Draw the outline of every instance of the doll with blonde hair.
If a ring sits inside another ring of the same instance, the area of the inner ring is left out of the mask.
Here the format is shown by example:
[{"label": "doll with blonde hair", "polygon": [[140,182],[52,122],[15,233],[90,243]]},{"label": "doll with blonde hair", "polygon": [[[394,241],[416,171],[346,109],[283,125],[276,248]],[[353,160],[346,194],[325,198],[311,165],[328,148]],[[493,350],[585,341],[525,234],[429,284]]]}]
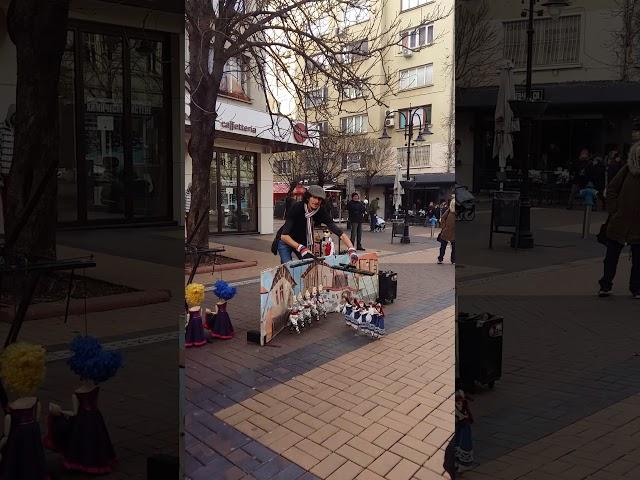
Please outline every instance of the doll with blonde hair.
[{"label": "doll with blonde hair", "polygon": [[0,357],[0,376],[6,388],[18,398],[8,404],[4,421],[4,434],[0,441],[0,479],[5,480],[21,479],[38,480],[48,479],[44,450],[41,440],[41,432],[39,424],[40,404],[35,393],[44,380],[45,366],[45,351],[42,346],[20,343],[8,345]]},{"label": "doll with blonde hair", "polygon": [[186,328],[185,333],[185,348],[204,346],[207,342],[204,327],[202,303],[204,303],[205,291],[204,285],[196,283],[191,283],[185,287],[185,299],[188,307]]}]

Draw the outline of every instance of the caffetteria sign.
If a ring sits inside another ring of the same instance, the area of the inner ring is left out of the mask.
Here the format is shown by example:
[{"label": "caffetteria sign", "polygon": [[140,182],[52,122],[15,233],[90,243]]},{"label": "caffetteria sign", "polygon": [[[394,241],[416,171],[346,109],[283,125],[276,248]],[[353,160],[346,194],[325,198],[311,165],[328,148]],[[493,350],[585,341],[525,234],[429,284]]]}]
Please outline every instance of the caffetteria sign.
[{"label": "caffetteria sign", "polygon": [[257,129],[253,126],[246,125],[237,123],[233,121],[222,121],[220,126],[224,129],[232,131],[240,131],[255,134],[257,133]]}]

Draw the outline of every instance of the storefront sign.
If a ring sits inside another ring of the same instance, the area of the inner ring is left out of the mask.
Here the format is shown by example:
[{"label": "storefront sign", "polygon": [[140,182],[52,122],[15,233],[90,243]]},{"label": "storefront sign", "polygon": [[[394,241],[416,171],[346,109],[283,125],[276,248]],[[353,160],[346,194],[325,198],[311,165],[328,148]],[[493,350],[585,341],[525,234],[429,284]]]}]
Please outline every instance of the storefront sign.
[{"label": "storefront sign", "polygon": [[299,143],[303,143],[309,138],[307,129],[305,124],[303,123],[297,123],[293,125],[293,134],[295,141]]},{"label": "storefront sign", "polygon": [[[544,100],[544,90],[542,89],[532,89],[531,92],[531,99],[535,101],[539,101]],[[516,100],[525,100],[526,95],[526,91],[524,90],[516,90],[515,97]]]},{"label": "storefront sign", "polygon": [[233,121],[221,121],[221,127],[228,130],[235,131],[249,132],[253,134],[257,134],[257,130],[255,127],[237,123]]},{"label": "storefront sign", "polygon": [[[90,113],[100,113],[123,114],[123,108],[122,103],[99,101],[94,101],[92,102],[87,102],[86,107],[86,111]],[[138,104],[131,104],[131,111],[133,115],[152,115],[152,107],[148,105]]]}]

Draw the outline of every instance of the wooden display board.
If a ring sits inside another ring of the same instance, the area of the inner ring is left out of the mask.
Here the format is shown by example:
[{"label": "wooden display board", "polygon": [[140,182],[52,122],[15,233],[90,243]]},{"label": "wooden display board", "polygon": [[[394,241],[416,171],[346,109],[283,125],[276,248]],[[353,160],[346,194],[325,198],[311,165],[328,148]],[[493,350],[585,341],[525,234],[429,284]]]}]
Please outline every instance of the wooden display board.
[{"label": "wooden display board", "polygon": [[261,345],[268,343],[287,326],[289,312],[288,308],[292,303],[294,296],[321,285],[328,296],[327,308],[331,311],[337,308],[343,291],[349,291],[366,302],[375,302],[379,296],[378,279],[378,255],[374,252],[360,255],[356,268],[374,273],[376,275],[364,275],[331,268],[350,263],[348,255],[338,255],[326,257],[320,261],[300,265],[299,261],[294,261],[263,271],[260,278],[260,331]]}]

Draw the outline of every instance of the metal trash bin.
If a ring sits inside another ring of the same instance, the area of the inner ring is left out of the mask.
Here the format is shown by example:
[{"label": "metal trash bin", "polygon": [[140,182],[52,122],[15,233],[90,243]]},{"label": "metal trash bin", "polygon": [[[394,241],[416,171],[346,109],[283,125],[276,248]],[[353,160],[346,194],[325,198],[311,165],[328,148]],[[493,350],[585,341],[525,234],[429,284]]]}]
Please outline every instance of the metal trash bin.
[{"label": "metal trash bin", "polygon": [[504,318],[489,313],[473,314],[459,312],[457,319],[457,371],[459,384],[463,390],[473,392],[476,382],[493,388],[496,381],[501,378],[502,370],[503,328]]}]

